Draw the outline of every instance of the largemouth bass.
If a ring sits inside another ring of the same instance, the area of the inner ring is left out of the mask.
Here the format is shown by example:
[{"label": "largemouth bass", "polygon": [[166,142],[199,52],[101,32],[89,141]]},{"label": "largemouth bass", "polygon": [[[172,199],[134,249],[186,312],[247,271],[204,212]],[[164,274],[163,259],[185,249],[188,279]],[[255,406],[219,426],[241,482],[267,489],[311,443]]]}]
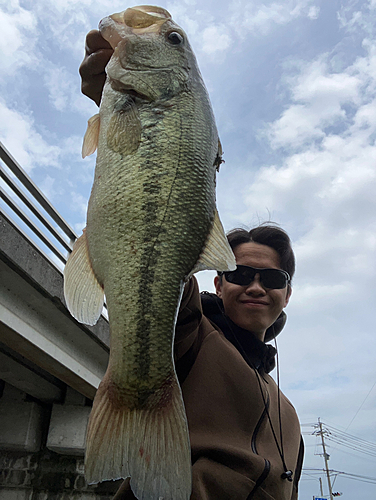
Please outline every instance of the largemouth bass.
[{"label": "largemouth bass", "polygon": [[95,397],[87,431],[85,474],[89,483],[131,477],[131,488],[139,500],[188,500],[191,492],[191,463],[189,437],[183,402],[173,363],[173,344],[176,319],[184,283],[194,272],[204,269],[235,270],[235,259],[225,237],[215,204],[215,175],[221,161],[221,148],[209,98],[186,35],[165,9],[142,5],[108,17],[98,25],[103,37],[111,43],[114,53],[106,68],[107,76],[99,113],[89,120],[83,146],[83,157],[97,150],[95,176],[88,207],[86,230],[75,244],[64,271],[64,290],[68,308],[77,321],[94,325],[101,313],[105,294],[108,309],[111,339],[109,365]]}]

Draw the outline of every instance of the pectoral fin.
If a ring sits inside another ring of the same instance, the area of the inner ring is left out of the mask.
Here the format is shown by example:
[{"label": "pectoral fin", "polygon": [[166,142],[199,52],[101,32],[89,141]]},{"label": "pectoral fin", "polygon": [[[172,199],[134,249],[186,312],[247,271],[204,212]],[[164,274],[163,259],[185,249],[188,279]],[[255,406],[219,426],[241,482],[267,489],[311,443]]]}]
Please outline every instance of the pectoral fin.
[{"label": "pectoral fin", "polygon": [[97,321],[103,308],[104,300],[104,292],[102,287],[98,282],[95,276],[90,262],[87,245],[85,230],[84,233],[77,240],[74,245],[73,250],[68,259],[64,271],[64,294],[68,310],[77,321],[90,325],[94,325]]},{"label": "pectoral fin", "polygon": [[100,118],[99,114],[94,114],[88,121],[88,125],[87,130],[84,137],[82,149],[82,159],[92,154],[96,151],[98,145],[100,125]]},{"label": "pectoral fin", "polygon": [[224,232],[217,210],[215,210],[214,220],[212,228],[200,257],[194,268],[191,272],[189,276],[201,270],[213,270],[222,271],[235,270],[236,266],[235,258]]},{"label": "pectoral fin", "polygon": [[114,113],[110,121],[107,132],[107,143],[109,148],[122,155],[130,155],[135,153],[138,149],[141,139],[141,123],[138,111],[136,106],[132,101],[128,101],[124,105],[122,109]]}]

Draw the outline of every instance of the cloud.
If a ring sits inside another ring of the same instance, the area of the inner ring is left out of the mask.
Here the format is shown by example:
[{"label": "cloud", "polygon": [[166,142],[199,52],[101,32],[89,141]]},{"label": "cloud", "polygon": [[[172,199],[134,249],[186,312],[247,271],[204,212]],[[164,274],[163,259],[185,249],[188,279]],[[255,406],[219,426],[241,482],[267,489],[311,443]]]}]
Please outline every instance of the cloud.
[{"label": "cloud", "polygon": [[[296,307],[303,306],[305,313],[313,313],[315,314],[323,312],[323,305],[325,309],[330,309],[338,303],[338,300],[343,301],[352,291],[352,287],[351,282],[347,281],[341,283],[337,282],[329,284],[325,283],[316,284],[306,283],[305,285],[296,287],[294,299]],[[320,299],[316,300],[318,296]]]},{"label": "cloud", "polygon": [[44,0],[40,0],[33,5],[32,10],[34,14],[38,19],[40,25],[48,29],[41,29],[39,35],[41,40],[46,47],[57,48],[62,51],[70,52],[75,57],[83,56],[84,41],[84,37],[87,31],[97,26],[91,26],[90,19],[90,14],[98,8],[101,3],[85,0],[79,3],[73,0],[61,2],[62,1],[50,2]]},{"label": "cloud", "polygon": [[[75,211],[79,213],[80,217],[86,218],[88,199],[77,192],[71,192],[72,202],[73,200],[72,209]],[[81,230],[83,226],[81,226]]]},{"label": "cloud", "polygon": [[49,100],[52,107],[61,112],[78,112],[83,116],[88,117],[97,112],[97,107],[88,99],[82,96],[80,92],[80,79],[78,73],[74,75],[64,66],[59,66],[48,63],[42,71],[44,85],[48,91]]},{"label": "cloud", "polygon": [[241,3],[237,1],[232,1],[231,8],[233,14],[230,25],[240,33],[242,29],[255,35],[266,35],[276,26],[281,25],[285,25],[300,17],[307,17],[310,19],[316,19],[318,15],[318,7],[315,6],[313,0],[289,0],[281,2],[264,2],[261,4],[258,2]]},{"label": "cloud", "polygon": [[319,243],[326,238],[324,247],[330,242],[331,234],[343,233],[354,228],[354,235],[346,234],[346,241],[356,239],[358,221],[362,220],[365,233],[373,226],[372,215],[375,205],[374,194],[376,185],[375,162],[376,106],[374,61],[375,46],[369,43],[365,45],[366,55],[358,58],[340,74],[331,71],[330,58],[327,54],[308,64],[302,64],[300,73],[286,80],[291,99],[280,117],[266,127],[268,140],[271,146],[282,154],[279,164],[265,166],[258,171],[245,199],[250,210],[267,208],[283,217],[293,217],[305,234],[316,229]]},{"label": "cloud", "polygon": [[370,1],[358,2],[349,2],[342,5],[337,14],[340,27],[346,30],[348,33],[355,34],[360,30],[364,33],[367,33],[369,37],[375,31],[375,16],[376,4],[375,0],[368,0]]},{"label": "cloud", "polygon": [[36,131],[33,118],[28,114],[23,114],[13,109],[8,108],[6,104],[0,100],[0,139],[4,145],[15,157],[15,158],[28,173],[36,166],[51,166],[58,167],[61,154],[61,150],[58,146],[47,143],[40,133]]},{"label": "cloud", "polygon": [[13,0],[4,5],[0,11],[0,24],[2,27],[2,35],[0,38],[0,62],[3,72],[13,75],[20,68],[24,66],[30,66],[37,63],[34,49],[37,37],[37,21],[35,15],[31,12],[21,7],[18,0]]},{"label": "cloud", "polygon": [[232,42],[231,38],[227,32],[226,27],[219,25],[214,25],[206,28],[203,33],[203,46],[202,50],[207,54],[211,54],[227,50],[230,46]]},{"label": "cloud", "polygon": [[87,130],[83,130],[82,135],[83,136],[73,135],[64,138],[64,144],[63,146],[65,151],[74,157],[77,158],[77,157],[81,159],[81,154],[83,138],[84,134]]},{"label": "cloud", "polygon": [[358,106],[362,99],[360,92],[364,81],[355,65],[348,68],[346,72],[338,73],[331,72],[329,54],[324,54],[313,62],[301,65],[299,74],[293,77],[289,76],[286,80],[291,93],[292,101],[279,119],[270,124],[267,130],[271,145],[275,148],[281,147],[297,148],[307,143],[326,137],[328,127],[344,126],[347,120],[351,119],[351,109],[347,110],[346,105]]},{"label": "cloud", "polygon": [[307,17],[312,20],[314,20],[318,19],[320,12],[320,8],[317,6],[310,6],[308,12]]},{"label": "cloud", "polygon": [[54,198],[56,191],[55,185],[56,179],[50,176],[51,175],[46,175],[44,179],[41,183],[39,187],[44,194],[47,198],[47,199],[51,200]]},{"label": "cloud", "polygon": [[[266,207],[275,214],[275,219],[285,221],[285,225],[292,228],[295,234],[295,247],[303,279],[312,280],[343,279],[342,273],[354,279],[354,286],[350,289],[351,293],[355,291],[357,281],[365,278],[370,270],[374,269],[375,239],[371,236],[376,234],[376,223],[374,216],[376,209],[376,202],[374,194],[376,189],[376,176],[375,169],[376,149],[374,145],[369,143],[371,136],[358,129],[344,138],[337,136],[325,137],[320,147],[310,145],[306,150],[288,157],[281,167],[273,166],[265,167],[259,171],[254,182],[247,192],[246,203],[251,213]],[[361,270],[361,275],[355,276]]]},{"label": "cloud", "polygon": [[54,67],[45,73],[44,80],[45,85],[49,92],[49,99],[54,108],[59,111],[65,111],[71,104],[72,94],[77,95],[75,88],[72,84],[72,76],[62,67]]}]

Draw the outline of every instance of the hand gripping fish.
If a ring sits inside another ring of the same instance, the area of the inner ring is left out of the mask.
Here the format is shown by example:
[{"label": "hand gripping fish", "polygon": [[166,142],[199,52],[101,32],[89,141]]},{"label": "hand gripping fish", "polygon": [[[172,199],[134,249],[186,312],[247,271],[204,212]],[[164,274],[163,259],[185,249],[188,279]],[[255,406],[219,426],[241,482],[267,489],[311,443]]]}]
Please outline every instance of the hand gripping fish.
[{"label": "hand gripping fish", "polygon": [[173,363],[173,345],[175,324],[184,282],[196,271],[206,269],[235,270],[235,259],[225,237],[215,204],[215,175],[221,161],[221,149],[209,98],[185,32],[174,23],[167,11],[159,7],[140,6],[106,17],[99,25],[100,33],[115,49],[106,69],[107,74],[99,114],[89,120],[83,146],[83,157],[97,151],[95,176],[88,207],[86,230],[77,241],[65,267],[64,291],[68,309],[79,322],[95,324],[101,313],[105,294],[108,309],[111,339],[109,366],[96,394],[88,426],[85,465],[86,477],[89,483],[131,477],[131,487],[138,500],[188,500],[191,492],[191,462],[189,438],[183,402]]}]

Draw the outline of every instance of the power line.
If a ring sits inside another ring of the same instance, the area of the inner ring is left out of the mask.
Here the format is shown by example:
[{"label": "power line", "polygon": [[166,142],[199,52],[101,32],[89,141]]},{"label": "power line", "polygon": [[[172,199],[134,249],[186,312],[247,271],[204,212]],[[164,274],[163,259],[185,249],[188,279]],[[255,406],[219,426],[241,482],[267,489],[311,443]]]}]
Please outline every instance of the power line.
[{"label": "power line", "polygon": [[[366,476],[360,475],[329,469],[330,476],[331,475],[339,475],[346,478],[360,481],[361,482],[365,482],[373,484],[376,484],[376,477]],[[317,475],[321,474],[326,471],[324,470],[326,469],[304,468],[303,469],[303,474],[308,474],[306,475],[312,476],[313,474],[317,474]]]},{"label": "power line", "polygon": [[[365,440],[348,433],[328,424],[324,424],[327,429],[325,430],[332,432],[334,432],[341,435],[346,438],[360,442],[361,442],[370,446],[376,448],[376,443]],[[301,427],[312,427],[317,428],[319,424],[315,423],[304,423],[306,424],[301,424]],[[313,435],[316,433],[314,432],[310,432],[307,430],[302,432],[302,434],[307,435]]]},{"label": "power line", "polygon": [[376,459],[376,450],[366,449],[367,448],[362,448],[361,445],[355,445],[350,442],[347,442],[347,441],[332,435],[327,435],[327,440],[328,440],[345,447],[364,454],[375,457]]},{"label": "power line", "polygon": [[357,437],[351,435],[341,431],[331,426],[327,425],[326,424],[327,430],[326,436],[327,440],[331,441],[339,445],[357,452],[376,458],[376,444]]},{"label": "power line", "polygon": [[338,472],[338,474],[348,479],[356,480],[362,482],[370,483],[372,484],[376,484],[376,478],[358,475],[342,472]]},{"label": "power line", "polygon": [[363,457],[358,454],[354,453],[352,453],[346,449],[342,448],[343,449],[333,448],[333,450],[337,450],[341,452],[356,458],[369,461],[369,456],[367,455]]},{"label": "power line", "polygon": [[368,456],[376,457],[376,444],[341,431],[332,426],[326,425],[325,428],[319,417],[318,424],[313,425],[315,431],[311,434],[321,438],[322,453],[318,453],[323,456],[325,464],[325,469],[315,469],[303,468],[303,474],[309,474],[311,477],[316,474],[319,475],[320,487],[322,492],[321,474],[324,472],[327,478],[330,500],[333,500],[333,487],[336,481],[339,476],[349,479],[365,483],[374,484],[376,485],[376,478],[368,476],[363,476],[329,469],[328,464],[329,456],[326,451],[326,444],[324,438],[325,437],[327,441],[332,441],[343,447],[348,448],[358,453],[362,453]]},{"label": "power line", "polygon": [[376,380],[373,385],[363,401],[352,419],[348,425],[346,429],[346,432],[356,417],[363,406],[365,402],[369,396],[376,384]]},{"label": "power line", "polygon": [[365,445],[370,446],[376,449],[376,443],[371,442],[357,437],[347,433],[327,424],[325,424],[328,429],[344,437],[345,438],[360,442]]},{"label": "power line", "polygon": [[[330,441],[344,448],[346,448],[358,453],[371,457],[376,458],[376,443],[371,442],[357,437],[347,433],[325,423],[325,428],[322,429],[322,431],[328,441]],[[315,430],[312,434],[318,436],[320,435],[320,431]],[[313,424],[314,429],[319,429],[319,424]],[[305,431],[304,433],[306,436],[307,434]]]}]

